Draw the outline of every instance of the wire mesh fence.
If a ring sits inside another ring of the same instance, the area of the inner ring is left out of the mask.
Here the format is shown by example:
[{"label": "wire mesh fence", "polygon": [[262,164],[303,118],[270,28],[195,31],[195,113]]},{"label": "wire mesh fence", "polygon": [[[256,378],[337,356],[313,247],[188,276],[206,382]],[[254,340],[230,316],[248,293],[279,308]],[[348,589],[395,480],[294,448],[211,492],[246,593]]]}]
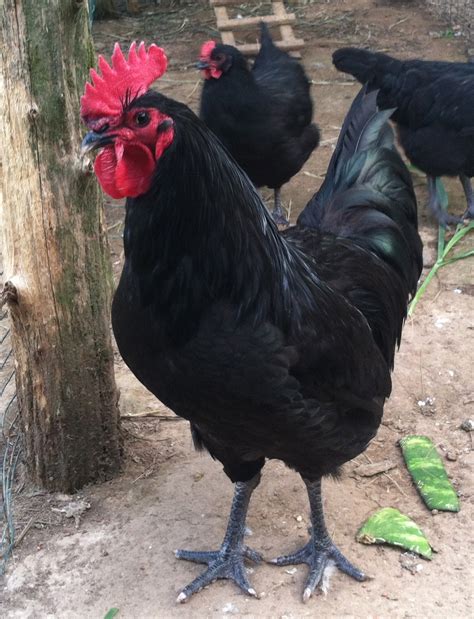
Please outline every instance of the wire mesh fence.
[{"label": "wire mesh fence", "polygon": [[[0,310],[0,475],[1,483],[0,528],[0,575],[4,572],[15,543],[15,526],[13,516],[13,502],[16,473],[22,452],[22,443],[19,425],[17,401],[15,383],[15,373],[13,353],[11,345],[9,316],[6,310]],[[0,269],[0,281],[4,273]]]}]

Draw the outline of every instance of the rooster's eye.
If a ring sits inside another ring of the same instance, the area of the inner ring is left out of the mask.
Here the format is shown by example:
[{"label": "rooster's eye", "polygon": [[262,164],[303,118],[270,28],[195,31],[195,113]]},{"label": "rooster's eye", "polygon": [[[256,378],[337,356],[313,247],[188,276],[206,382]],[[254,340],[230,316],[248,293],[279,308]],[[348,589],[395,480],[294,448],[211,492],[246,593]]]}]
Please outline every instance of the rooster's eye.
[{"label": "rooster's eye", "polygon": [[135,118],[135,122],[138,126],[143,127],[147,125],[150,121],[150,117],[148,113],[144,111],[141,111],[136,114]]}]

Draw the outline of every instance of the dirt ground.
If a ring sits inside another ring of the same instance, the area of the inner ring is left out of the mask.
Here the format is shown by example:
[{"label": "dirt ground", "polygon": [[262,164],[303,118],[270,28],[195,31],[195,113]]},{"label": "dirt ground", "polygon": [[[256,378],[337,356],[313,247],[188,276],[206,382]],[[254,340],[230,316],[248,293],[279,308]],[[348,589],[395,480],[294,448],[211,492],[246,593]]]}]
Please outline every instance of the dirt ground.
[{"label": "dirt ground", "polygon": [[[325,506],[329,530],[344,553],[375,579],[360,584],[337,572],[328,595],[317,595],[305,605],[300,601],[307,568],[278,568],[265,564],[251,567],[250,578],[261,599],[249,599],[228,582],[217,582],[180,607],[174,602],[180,589],[199,573],[202,567],[174,559],[174,548],[211,548],[219,546],[226,524],[232,489],[219,464],[193,450],[187,423],[176,418],[137,383],[117,355],[117,379],[120,386],[127,460],[122,477],[84,490],[75,497],[24,492],[16,499],[19,525],[31,521],[31,528],[16,549],[1,587],[0,616],[12,618],[102,618],[111,607],[119,608],[119,618],[264,617],[286,619],[304,617],[470,617],[473,609],[472,530],[472,436],[459,427],[464,420],[474,417],[473,350],[474,308],[473,259],[442,268],[406,325],[393,379],[394,388],[379,433],[364,455],[347,465],[340,481],[325,480]],[[463,41],[416,2],[360,0],[307,1],[295,6],[298,17],[297,34],[306,39],[303,62],[312,81],[317,120],[323,132],[322,143],[300,173],[282,190],[293,220],[320,184],[343,119],[358,86],[331,66],[331,52],[342,45],[363,45],[405,57],[464,61]],[[216,35],[213,11],[193,3],[168,10],[148,6],[139,16],[99,22],[93,26],[98,51],[110,54],[114,40],[127,43],[136,38],[162,43],[170,58],[170,69],[159,85],[163,92],[198,108],[201,80],[193,67],[201,42]],[[269,462],[252,501],[248,521],[252,533],[249,544],[269,558],[301,546],[307,535],[307,503],[302,481],[279,462]],[[404,466],[397,443],[402,436],[416,432],[430,436],[446,459],[445,465],[462,501],[461,512],[432,514],[421,502]],[[432,561],[417,560],[418,569],[405,570],[399,549],[361,545],[353,538],[362,521],[380,506],[394,506],[416,520],[437,552]],[[421,231],[425,244],[425,266],[430,267],[435,259],[437,227],[426,217],[424,177],[415,177],[420,204]],[[120,273],[123,206],[119,203],[107,203],[115,274]],[[392,459],[396,467],[387,473],[365,478],[354,471],[358,464]],[[453,213],[465,209],[459,182],[447,183]],[[62,511],[71,500],[88,507],[76,522]]]}]

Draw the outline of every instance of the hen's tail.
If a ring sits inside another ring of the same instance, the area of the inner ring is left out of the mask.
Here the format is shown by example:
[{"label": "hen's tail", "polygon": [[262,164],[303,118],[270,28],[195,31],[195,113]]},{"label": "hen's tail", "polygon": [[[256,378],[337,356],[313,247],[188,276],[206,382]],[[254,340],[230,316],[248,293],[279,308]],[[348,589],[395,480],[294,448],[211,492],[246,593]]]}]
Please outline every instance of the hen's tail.
[{"label": "hen's tail", "polygon": [[337,145],[321,188],[312,198],[298,218],[298,224],[318,229],[322,232],[350,239],[358,245],[375,254],[394,269],[405,283],[407,289],[412,295],[415,291],[422,266],[422,246],[417,230],[417,205],[410,174],[394,146],[393,131],[387,122],[393,110],[379,111],[376,104],[377,91],[368,93],[364,87],[355,99],[343,124]]},{"label": "hen's tail", "polygon": [[402,62],[385,54],[373,52],[363,49],[347,47],[336,50],[333,55],[333,63],[337,70],[353,75],[361,84],[368,83],[375,88],[381,88],[388,75],[395,76],[399,74],[402,68]]},{"label": "hen's tail", "polygon": [[270,42],[273,43],[268,26],[267,25],[264,21],[260,21],[260,41],[261,45],[266,45]]},{"label": "hen's tail", "polygon": [[260,50],[255,60],[254,66],[273,60],[273,61],[284,58],[290,58],[288,54],[277,47],[273,41],[268,25],[264,21],[260,21]]}]

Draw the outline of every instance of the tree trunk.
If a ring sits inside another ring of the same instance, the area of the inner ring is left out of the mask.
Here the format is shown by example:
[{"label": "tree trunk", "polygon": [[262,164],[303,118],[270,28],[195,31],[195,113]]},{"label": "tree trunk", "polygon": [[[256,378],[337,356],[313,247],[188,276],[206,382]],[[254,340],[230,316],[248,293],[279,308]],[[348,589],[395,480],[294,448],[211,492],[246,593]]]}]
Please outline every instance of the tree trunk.
[{"label": "tree trunk", "polygon": [[113,371],[113,353],[110,336],[109,313],[112,279],[101,198],[95,180],[89,171],[82,169],[79,151],[83,130],[79,120],[79,100],[94,54],[88,27],[87,0],[5,0],[2,4],[2,31],[0,140],[3,159],[2,200],[0,207],[6,297],[10,307],[18,398],[25,438],[26,458],[32,481],[50,490],[70,492],[89,482],[110,477],[119,470],[121,459],[118,398]]}]

